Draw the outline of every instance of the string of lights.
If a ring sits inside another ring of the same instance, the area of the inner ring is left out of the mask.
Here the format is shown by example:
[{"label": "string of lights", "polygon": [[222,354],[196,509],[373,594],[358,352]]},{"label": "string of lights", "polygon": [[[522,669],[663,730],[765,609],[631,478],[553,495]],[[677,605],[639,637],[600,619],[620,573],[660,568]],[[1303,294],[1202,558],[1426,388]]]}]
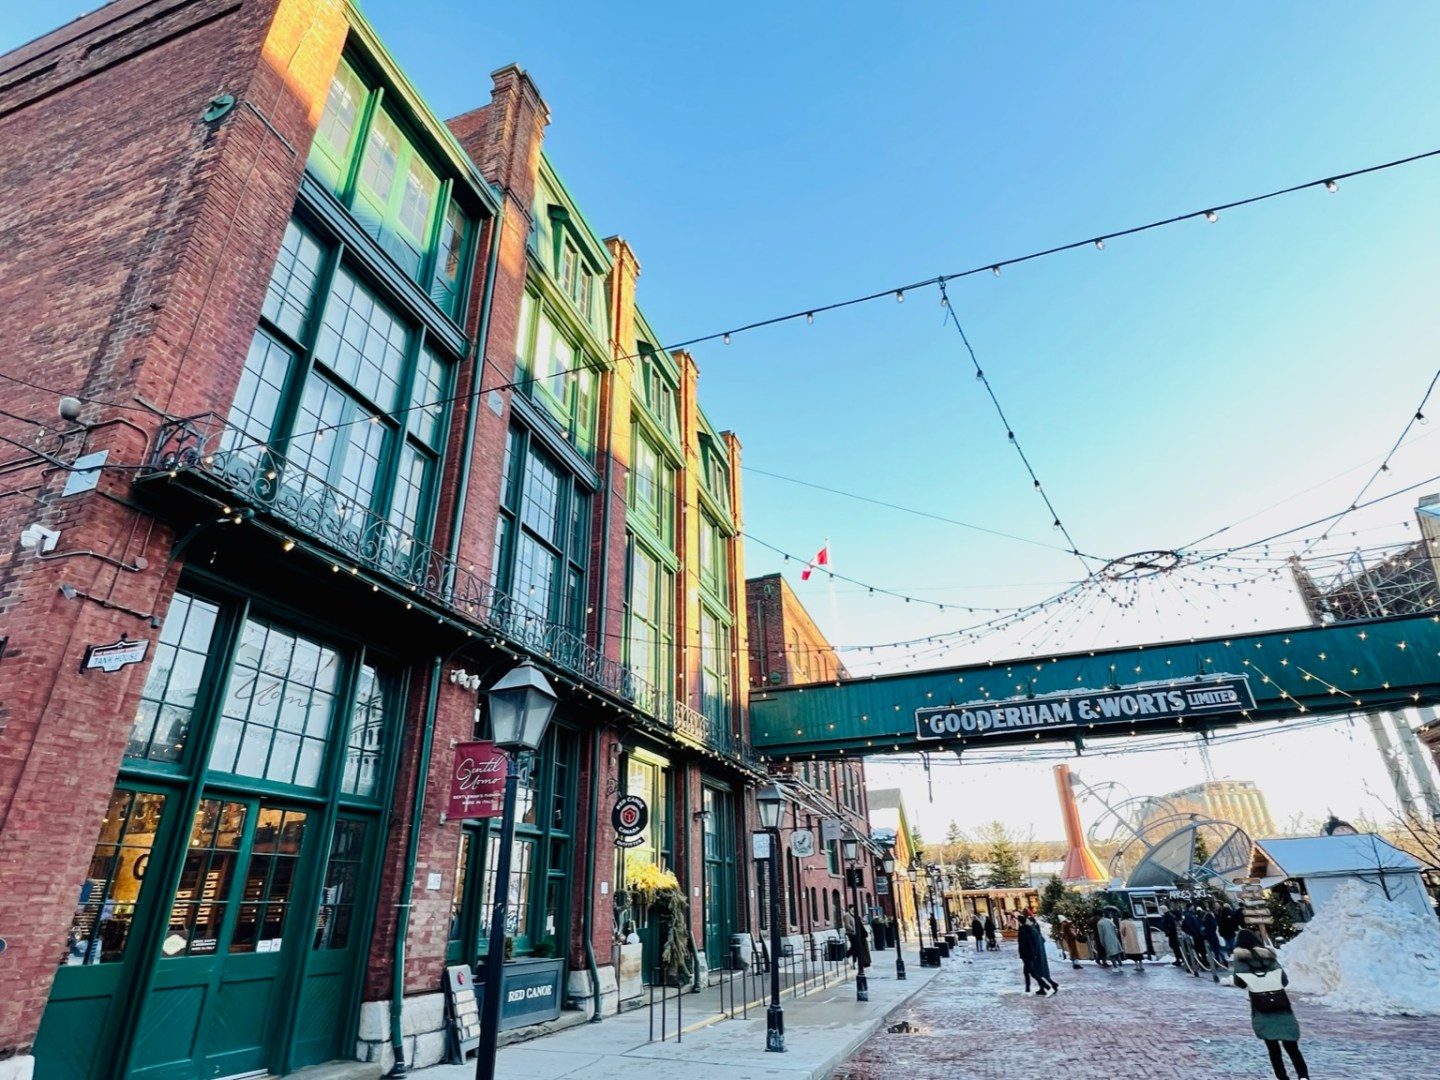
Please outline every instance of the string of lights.
[{"label": "string of lights", "polygon": [[1007,439],[1018,455],[1033,484],[1034,491],[1039,494],[1052,518],[1052,528],[1059,531],[1069,545],[1068,552],[1079,558],[1088,575],[1091,561],[1108,561],[1081,552],[1067,528],[1061,520],[1047,492],[1043,487],[1015,431],[1013,423],[1009,420],[989,379],[981,366],[950,299],[944,281],[939,284],[941,302],[948,319],[955,326],[973,367],[976,379],[982,383],[993,406],[1006,431]]},{"label": "string of lights", "polygon": [[[1241,208],[1313,188],[1322,188],[1334,194],[1340,181],[1386,171],[1440,156],[1440,148],[1402,158],[1305,181],[1261,194],[1214,204],[1205,209],[1189,211],[1149,222],[1056,245],[1022,255],[999,259],[971,268],[891,287],[848,299],[810,307],[732,327],[728,330],[697,336],[661,347],[660,352],[670,352],[717,340],[727,345],[739,334],[803,319],[812,324],[816,315],[888,298],[903,302],[906,292],[937,286],[987,272],[999,277],[1001,269],[1087,247],[1103,250],[1106,242],[1201,218],[1213,224],[1221,211]],[[524,388],[541,381],[569,375],[575,368],[555,370],[539,377],[534,375],[481,387],[477,394]],[[415,409],[443,406],[470,396],[468,392],[385,412],[386,418],[395,419]],[[288,436],[293,439],[326,433],[359,423],[378,422],[378,417],[360,417]],[[615,361],[637,359],[643,354],[636,352],[614,357]],[[106,403],[123,409],[129,406]]]},{"label": "string of lights", "polygon": [[[1346,512],[1338,516],[1332,524],[1337,524],[1350,512],[1356,509],[1356,505],[1366,494],[1381,475],[1389,471],[1391,461],[1405,439],[1416,423],[1428,423],[1423,411],[1440,379],[1440,370],[1437,370],[1430,382],[1425,393],[1413,414],[1406,422],[1394,444],[1375,470],[1362,486]],[[1300,553],[1302,556],[1308,553],[1316,544],[1330,538],[1328,529],[1316,539],[1309,542]]]}]

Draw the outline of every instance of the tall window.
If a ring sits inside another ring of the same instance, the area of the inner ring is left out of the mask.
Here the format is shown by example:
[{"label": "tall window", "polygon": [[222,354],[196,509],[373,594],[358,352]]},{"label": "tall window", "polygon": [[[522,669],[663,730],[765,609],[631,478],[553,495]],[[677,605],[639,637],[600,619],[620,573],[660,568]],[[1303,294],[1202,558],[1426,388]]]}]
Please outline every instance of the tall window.
[{"label": "tall window", "polygon": [[673,436],[679,434],[676,411],[676,390],[667,373],[663,371],[660,357],[648,343],[642,341],[637,344],[637,351],[640,355],[634,370],[633,390],[636,398],[641,402],[662,430]]},{"label": "tall window", "polygon": [[700,618],[701,680],[701,711],[724,731],[728,731],[730,715],[730,670],[731,664],[730,627],[710,611],[702,606]]},{"label": "tall window", "polygon": [[[654,555],[632,536],[629,541],[629,582],[626,637],[626,662],[633,672],[661,693],[673,693],[674,669],[674,610],[675,576],[660,558]],[[646,708],[655,706],[643,688],[637,688],[637,702]]]},{"label": "tall window", "polygon": [[329,94],[311,149],[307,167],[349,207],[357,223],[371,235],[407,276],[425,286],[435,302],[447,315],[459,320],[472,230],[469,218],[450,196],[451,184],[442,179],[386,103],[384,90],[368,84],[355,67],[342,59],[333,77]]},{"label": "tall window", "polygon": [[[430,531],[453,363],[343,263],[337,264],[313,233],[293,219],[287,229],[229,417],[228,452],[263,469],[276,486],[273,497],[305,506],[320,532],[355,546],[378,545],[380,561],[403,559]],[[389,522],[394,532],[374,527],[376,518]]]},{"label": "tall window", "polygon": [[497,532],[494,566],[497,587],[508,593],[526,615],[582,632],[585,624],[585,568],[590,535],[589,495],[579,487],[573,476],[542,450],[528,432],[516,426],[509,434],[502,478],[501,512]]},{"label": "tall window", "polygon": [[642,523],[653,536],[668,548],[674,544],[674,527],[675,470],[654,442],[637,424],[634,429],[632,466],[629,477],[629,507],[632,518]]},{"label": "tall window", "polygon": [[534,294],[527,293],[523,301],[517,345],[518,377],[527,396],[543,405],[572,444],[588,460],[594,460],[597,419],[597,374],[591,363],[556,317]]},{"label": "tall window", "polygon": [[721,605],[729,602],[729,540],[718,524],[707,514],[702,513],[699,529],[699,564],[701,584]]}]

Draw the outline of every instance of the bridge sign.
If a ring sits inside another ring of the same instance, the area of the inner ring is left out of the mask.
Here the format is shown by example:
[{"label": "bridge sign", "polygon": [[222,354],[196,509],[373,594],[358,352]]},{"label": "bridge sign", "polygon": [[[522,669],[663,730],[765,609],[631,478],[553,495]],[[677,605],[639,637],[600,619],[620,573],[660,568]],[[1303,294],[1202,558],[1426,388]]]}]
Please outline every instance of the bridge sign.
[{"label": "bridge sign", "polygon": [[1236,716],[1257,708],[1246,676],[1227,675],[1141,684],[1121,690],[1080,690],[999,700],[973,701],[958,705],[920,708],[915,711],[917,740],[935,740],[1122,724],[1170,719]]}]

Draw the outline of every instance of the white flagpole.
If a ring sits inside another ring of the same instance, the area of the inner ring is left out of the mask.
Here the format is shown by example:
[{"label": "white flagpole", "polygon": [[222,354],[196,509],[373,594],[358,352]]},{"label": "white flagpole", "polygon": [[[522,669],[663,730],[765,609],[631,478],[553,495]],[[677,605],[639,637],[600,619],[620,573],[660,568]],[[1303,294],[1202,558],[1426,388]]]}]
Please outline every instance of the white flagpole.
[{"label": "white flagpole", "polygon": [[840,635],[840,628],[837,596],[833,568],[834,560],[828,535],[825,540],[825,549],[827,554],[828,587],[831,617],[831,631],[827,638],[832,644],[832,657],[838,669],[839,665],[838,653],[833,649],[833,645]]}]

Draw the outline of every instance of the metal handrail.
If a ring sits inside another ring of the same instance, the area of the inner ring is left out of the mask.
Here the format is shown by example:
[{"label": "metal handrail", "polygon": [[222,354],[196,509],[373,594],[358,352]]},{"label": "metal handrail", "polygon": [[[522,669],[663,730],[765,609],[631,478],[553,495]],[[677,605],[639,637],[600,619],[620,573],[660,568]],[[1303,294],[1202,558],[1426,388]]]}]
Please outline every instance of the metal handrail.
[{"label": "metal handrail", "polygon": [[739,733],[646,680],[625,664],[606,656],[579,633],[548,618],[345,492],[212,412],[168,422],[159,429],[149,460],[150,474],[142,474],[136,482],[190,474],[203,475],[225,490],[238,507],[267,515],[318,542],[352,567],[384,575],[399,588],[605,692],[628,705],[668,733],[696,743],[752,770],[762,767],[752,747]]}]

